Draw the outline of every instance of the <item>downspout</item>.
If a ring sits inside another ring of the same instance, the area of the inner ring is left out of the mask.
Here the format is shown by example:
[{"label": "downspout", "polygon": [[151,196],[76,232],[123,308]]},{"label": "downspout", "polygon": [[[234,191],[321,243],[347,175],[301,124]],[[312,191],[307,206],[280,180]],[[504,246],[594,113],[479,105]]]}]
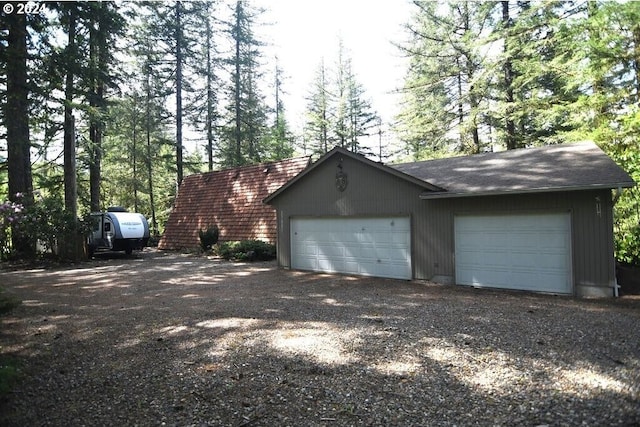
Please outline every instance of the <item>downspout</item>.
[{"label": "downspout", "polygon": [[[619,291],[620,287],[617,281],[616,268],[616,263],[615,256],[613,260],[614,282],[614,287],[613,285],[614,293],[614,297],[617,298],[619,297]],[[615,190],[615,193],[612,199],[612,218],[614,214],[614,208],[622,193],[622,189],[623,188],[619,187]]]}]

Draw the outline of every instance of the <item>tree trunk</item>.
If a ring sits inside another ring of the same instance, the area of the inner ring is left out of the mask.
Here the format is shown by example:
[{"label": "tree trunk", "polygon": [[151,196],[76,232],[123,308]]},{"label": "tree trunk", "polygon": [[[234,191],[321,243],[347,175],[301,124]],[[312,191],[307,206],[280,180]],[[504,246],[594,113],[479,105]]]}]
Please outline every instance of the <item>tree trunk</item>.
[{"label": "tree trunk", "polygon": [[176,20],[176,31],[175,36],[176,48],[175,52],[176,58],[176,159],[177,181],[178,187],[183,179],[183,145],[182,124],[183,120],[182,99],[183,71],[182,73],[183,59],[182,45],[183,43],[183,36],[181,24],[182,6],[179,0],[176,4],[176,10],[175,14]]},{"label": "tree trunk", "polygon": [[461,149],[464,149],[465,144],[464,141],[463,124],[464,126],[464,118],[462,78],[462,70],[459,62],[459,58],[456,58],[457,72],[456,78],[458,95],[457,109],[458,121],[458,134],[459,142]]},{"label": "tree trunk", "polygon": [[236,25],[235,29],[236,33],[235,44],[235,74],[234,78],[235,88],[234,100],[235,116],[235,153],[233,162],[234,162],[233,166],[238,166],[242,164],[241,144],[242,140],[241,129],[241,115],[242,113],[240,104],[241,102],[241,84],[240,80],[241,66],[241,50],[240,52],[241,45],[240,22],[242,10],[242,6],[239,0],[236,5]]},{"label": "tree trunk", "polygon": [[68,34],[67,55],[65,90],[64,123],[64,182],[65,210],[73,218],[77,218],[77,189],[76,166],[76,151],[75,126],[72,107],[74,95],[74,66],[73,61],[75,49],[76,27],[76,20],[74,11],[70,7],[68,19],[69,19],[67,30]]},{"label": "tree trunk", "polygon": [[100,173],[101,151],[101,136],[99,110],[100,110],[99,99],[99,89],[100,84],[99,69],[99,47],[98,35],[99,31],[97,22],[92,21],[90,31],[90,53],[89,103],[91,110],[90,114],[89,137],[90,141],[89,154],[90,159],[89,164],[90,206],[90,211],[95,212],[101,210],[100,201]]},{"label": "tree trunk", "polygon": [[633,35],[633,44],[634,48],[632,61],[635,75],[635,85],[636,97],[635,101],[640,108],[640,23],[636,22],[634,26],[632,31]]},{"label": "tree trunk", "polygon": [[[467,52],[465,56],[466,75],[468,83],[469,111],[470,128],[473,144],[473,149],[475,153],[479,153],[481,148],[477,120],[477,111],[478,103],[473,82],[475,67],[472,60],[470,52]],[[468,34],[471,29],[469,6],[466,1],[463,5],[463,10],[464,28],[465,34]]]},{"label": "tree trunk", "polygon": [[206,49],[207,71],[207,113],[206,118],[207,140],[208,171],[213,171],[213,129],[214,111],[213,88],[213,76],[211,52],[212,46],[212,41],[213,37],[209,12],[209,3],[206,3],[207,16],[206,17]]},{"label": "tree trunk", "polygon": [[[25,15],[14,13],[5,16],[8,27],[8,32],[6,54],[11,60],[6,63],[6,83],[7,97],[4,115],[6,128],[9,199],[30,208],[33,204],[33,193],[30,154],[30,149],[28,87],[27,44],[27,24]],[[35,242],[23,228],[16,226],[12,226],[12,243],[15,253],[19,256],[28,258],[35,256]]]},{"label": "tree trunk", "polygon": [[147,45],[147,63],[145,69],[146,74],[145,91],[145,111],[146,151],[146,161],[148,185],[149,199],[151,215],[152,216],[151,229],[152,235],[156,236],[158,233],[158,226],[155,211],[155,207],[153,185],[153,172],[152,161],[151,138],[152,129],[151,116],[151,100],[152,96],[151,91],[151,59],[149,54],[151,47]]},{"label": "tree trunk", "polygon": [[509,43],[511,22],[509,14],[509,1],[502,1],[502,18],[504,33],[504,52],[505,56],[504,69],[505,104],[505,133],[506,146],[508,150],[517,148],[515,129],[515,123],[513,119],[514,107],[513,80],[513,73],[512,64],[509,51]]},{"label": "tree trunk", "polygon": [[133,103],[132,126],[132,161],[133,187],[134,209],[135,213],[139,211],[138,206],[138,181],[137,158],[137,153],[138,148],[137,143],[138,109],[138,92],[136,91],[132,97]]}]

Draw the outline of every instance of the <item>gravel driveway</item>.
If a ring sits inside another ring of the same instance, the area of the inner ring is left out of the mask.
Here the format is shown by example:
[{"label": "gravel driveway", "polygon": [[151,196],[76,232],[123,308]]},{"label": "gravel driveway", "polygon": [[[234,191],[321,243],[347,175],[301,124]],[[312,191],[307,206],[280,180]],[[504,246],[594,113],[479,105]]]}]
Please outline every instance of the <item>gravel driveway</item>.
[{"label": "gravel driveway", "polygon": [[1,319],[0,353],[21,359],[23,376],[14,391],[0,403],[0,426],[155,425],[250,425],[335,426],[358,425],[638,425],[640,421],[640,298],[593,300],[474,289],[425,283],[319,274],[281,270],[273,263],[242,264],[180,254],[146,251],[129,259],[122,257],[103,258],[71,267],[0,272],[0,284],[23,300],[22,306]]}]

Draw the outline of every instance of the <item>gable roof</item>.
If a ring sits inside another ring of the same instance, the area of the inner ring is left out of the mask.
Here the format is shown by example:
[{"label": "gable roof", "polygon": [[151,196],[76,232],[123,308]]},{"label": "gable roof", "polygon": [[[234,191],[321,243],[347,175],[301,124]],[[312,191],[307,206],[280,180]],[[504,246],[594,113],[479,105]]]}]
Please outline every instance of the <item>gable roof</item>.
[{"label": "gable roof", "polygon": [[355,153],[340,147],[335,147],[321,157],[309,167],[300,172],[300,173],[276,191],[268,196],[262,201],[267,205],[280,194],[285,191],[304,177],[334,156],[339,155],[343,157],[348,157],[364,163],[372,167],[417,185],[423,188],[427,191],[443,191],[444,189],[424,180],[405,173],[400,170],[366,158],[362,155]]},{"label": "gable roof", "polygon": [[286,160],[204,173],[191,175],[184,178],[177,194],[173,209],[165,226],[165,230],[159,244],[159,249],[178,249],[199,247],[200,243],[198,231],[214,224],[220,228],[220,241],[231,241],[249,239],[257,239],[274,242],[276,237],[276,215],[273,207],[262,204],[262,199],[283,185],[309,165],[310,157],[299,157]]},{"label": "gable roof", "polygon": [[574,143],[505,151],[496,153],[488,153],[410,163],[392,165],[393,168],[445,189],[445,191],[424,193],[421,199],[503,194],[577,190],[605,188],[627,188],[635,185],[633,179],[594,143]]}]

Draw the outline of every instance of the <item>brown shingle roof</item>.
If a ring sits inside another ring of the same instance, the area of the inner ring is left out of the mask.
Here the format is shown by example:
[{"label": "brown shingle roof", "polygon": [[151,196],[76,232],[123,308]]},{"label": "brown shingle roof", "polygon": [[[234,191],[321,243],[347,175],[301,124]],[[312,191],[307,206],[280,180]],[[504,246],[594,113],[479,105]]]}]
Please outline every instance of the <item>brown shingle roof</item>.
[{"label": "brown shingle roof", "polygon": [[179,249],[199,247],[198,231],[214,224],[220,228],[220,241],[229,241],[253,239],[275,242],[276,236],[276,215],[274,207],[262,204],[262,200],[303,170],[309,163],[309,157],[299,157],[281,161],[191,175],[184,178],[175,201],[173,209],[166,224],[164,233],[159,243],[159,249]]},{"label": "brown shingle roof", "polygon": [[575,143],[480,154],[470,156],[449,158],[403,164],[389,165],[397,170],[421,179],[447,190],[443,192],[425,193],[422,198],[471,196],[489,194],[499,194],[627,187],[636,185],[631,177],[610,158],[594,143]]}]

